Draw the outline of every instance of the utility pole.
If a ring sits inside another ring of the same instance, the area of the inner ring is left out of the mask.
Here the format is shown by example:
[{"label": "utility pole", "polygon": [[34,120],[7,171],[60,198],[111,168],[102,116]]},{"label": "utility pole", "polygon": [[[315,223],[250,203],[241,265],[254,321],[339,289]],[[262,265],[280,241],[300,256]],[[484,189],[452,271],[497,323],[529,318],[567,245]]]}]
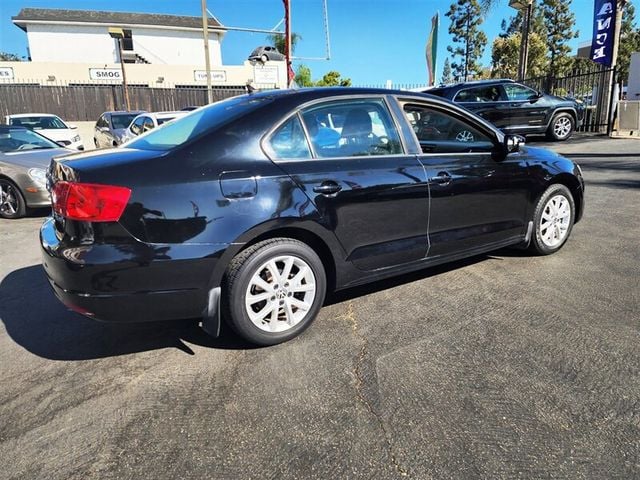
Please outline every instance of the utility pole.
[{"label": "utility pole", "polygon": [[464,71],[464,78],[466,83],[468,80],[468,70],[469,62],[470,44],[471,41],[470,36],[470,24],[471,14],[470,10],[471,6],[467,4],[466,21],[466,45]]},{"label": "utility pole", "polygon": [[291,19],[290,0],[283,0],[285,9],[285,53],[286,68],[287,82],[286,82],[288,89],[291,84],[290,72],[291,66]]},{"label": "utility pole", "polygon": [[533,0],[510,0],[509,6],[521,12],[523,17],[523,22],[521,32],[521,40],[518,71],[518,81],[522,81],[526,79],[527,70],[529,45],[529,38],[531,21],[533,6]]},{"label": "utility pole", "polygon": [[108,31],[109,35],[117,41],[118,49],[118,53],[120,61],[121,68],[123,89],[124,93],[126,110],[131,111],[129,93],[126,78],[126,73],[124,65],[122,43],[124,36],[124,32],[122,28],[114,27],[109,27]]},{"label": "utility pole", "polygon": [[211,85],[211,70],[209,48],[208,18],[207,11],[207,7],[206,0],[201,0],[202,11],[203,33],[204,45],[205,61],[205,65],[207,85],[207,99],[209,104],[213,103],[213,99]]}]

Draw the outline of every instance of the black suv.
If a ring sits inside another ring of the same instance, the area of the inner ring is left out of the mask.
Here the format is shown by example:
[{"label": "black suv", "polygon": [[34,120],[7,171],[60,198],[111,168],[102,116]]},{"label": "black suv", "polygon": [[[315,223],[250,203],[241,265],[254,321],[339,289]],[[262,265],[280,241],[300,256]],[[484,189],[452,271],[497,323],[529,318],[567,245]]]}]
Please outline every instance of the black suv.
[{"label": "black suv", "polygon": [[561,141],[568,139],[584,119],[584,106],[575,100],[544,94],[510,80],[484,80],[428,89],[423,92],[450,99],[483,117],[505,132],[521,134],[547,134],[550,139]]}]

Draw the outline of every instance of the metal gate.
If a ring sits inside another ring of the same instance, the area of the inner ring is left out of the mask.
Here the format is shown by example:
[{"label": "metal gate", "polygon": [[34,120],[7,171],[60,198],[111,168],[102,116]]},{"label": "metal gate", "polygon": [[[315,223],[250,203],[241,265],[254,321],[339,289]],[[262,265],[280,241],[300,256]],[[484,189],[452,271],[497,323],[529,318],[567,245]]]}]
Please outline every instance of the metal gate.
[{"label": "metal gate", "polygon": [[563,97],[571,97],[583,102],[586,108],[585,119],[579,130],[583,132],[606,133],[610,127],[609,114],[613,101],[613,87],[615,83],[615,68],[608,68],[594,63],[592,66],[575,71],[571,75],[557,78],[549,76],[545,76],[527,79],[524,83],[537,90]]}]

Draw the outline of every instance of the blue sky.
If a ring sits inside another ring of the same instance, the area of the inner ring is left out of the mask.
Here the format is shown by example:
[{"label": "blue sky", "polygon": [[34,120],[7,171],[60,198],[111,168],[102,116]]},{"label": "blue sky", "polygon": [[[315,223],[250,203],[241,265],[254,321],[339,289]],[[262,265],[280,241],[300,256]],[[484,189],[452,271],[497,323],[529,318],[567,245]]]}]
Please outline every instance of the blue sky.
[{"label": "blue sky", "polygon": [[[311,68],[314,79],[331,70],[337,70],[344,76],[350,77],[355,85],[381,85],[390,79],[396,84],[424,83],[427,79],[424,52],[432,17],[438,10],[441,15],[438,60],[438,75],[439,79],[450,38],[448,32],[449,21],[444,15],[453,0],[328,0],[331,53],[331,61],[303,61]],[[200,16],[200,0],[158,0],[133,2],[126,0],[0,0],[0,50],[26,55],[26,34],[11,23],[11,17],[25,7],[82,9],[163,13]],[[208,8],[224,25],[266,29],[272,29],[283,16],[282,0],[208,0]],[[291,0],[293,30],[302,36],[295,55],[305,57],[325,57],[325,46],[321,0]],[[227,32],[222,45],[222,57],[225,64],[241,64],[254,47],[265,43],[265,34],[256,33]],[[580,32],[580,37],[570,43],[575,49],[579,43],[590,40],[593,14],[593,0],[573,0],[572,9],[576,16],[576,27]],[[490,12],[482,27],[491,42],[499,32],[502,19],[511,16],[515,11],[508,7],[508,0],[501,0],[497,8]],[[490,64],[490,43],[485,52],[484,64]]]}]

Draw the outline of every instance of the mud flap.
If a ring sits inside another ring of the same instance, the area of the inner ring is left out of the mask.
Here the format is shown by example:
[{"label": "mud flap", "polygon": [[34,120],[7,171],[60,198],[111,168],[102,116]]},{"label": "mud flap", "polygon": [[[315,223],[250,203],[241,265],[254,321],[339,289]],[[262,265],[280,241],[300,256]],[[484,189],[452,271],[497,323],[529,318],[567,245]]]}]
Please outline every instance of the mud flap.
[{"label": "mud flap", "polygon": [[220,307],[221,287],[217,287],[210,290],[208,296],[207,308],[203,314],[202,328],[206,333],[215,338],[219,337],[221,328]]}]

